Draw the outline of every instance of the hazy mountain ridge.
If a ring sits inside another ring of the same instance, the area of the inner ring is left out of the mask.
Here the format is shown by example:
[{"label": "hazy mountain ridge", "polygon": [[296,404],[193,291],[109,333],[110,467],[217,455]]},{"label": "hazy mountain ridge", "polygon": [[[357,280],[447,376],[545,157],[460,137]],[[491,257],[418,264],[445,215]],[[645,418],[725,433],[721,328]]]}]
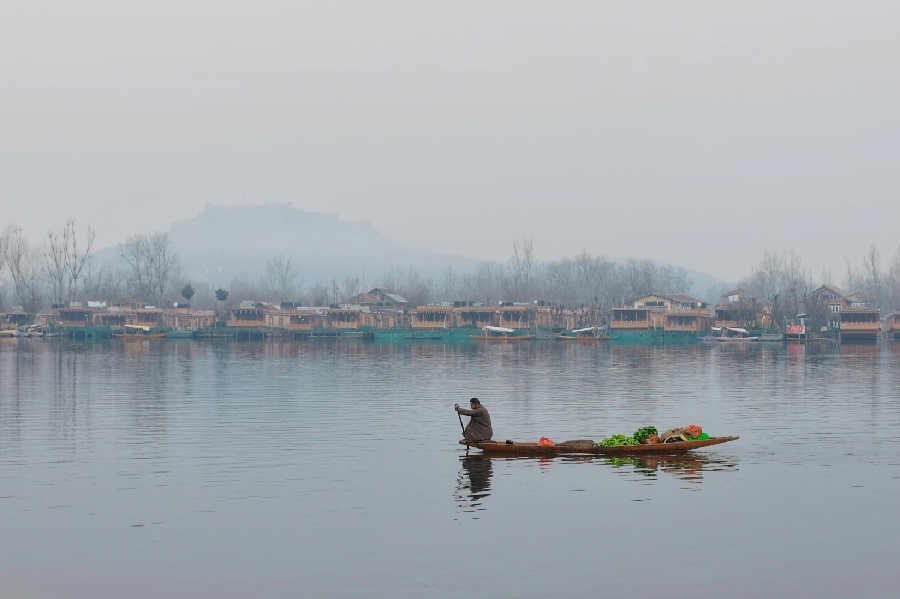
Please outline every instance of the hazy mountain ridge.
[{"label": "hazy mountain ridge", "polygon": [[[387,238],[366,221],[343,221],[335,214],[307,212],[288,203],[253,205],[208,205],[194,218],[173,222],[168,234],[183,267],[183,275],[187,278],[227,286],[235,277],[247,277],[254,281],[266,272],[266,263],[275,256],[282,255],[293,260],[305,285],[364,274],[367,281],[375,281],[393,267],[413,268],[425,276],[436,276],[448,265],[459,271],[473,270],[479,261],[458,255],[439,254],[408,247]],[[117,259],[119,255],[118,247],[97,251],[98,262],[103,263]]]},{"label": "hazy mountain ridge", "polygon": [[[480,260],[460,256],[424,251],[395,242],[378,231],[367,221],[342,221],[336,214],[307,212],[291,204],[268,203],[257,205],[208,205],[194,218],[172,222],[168,235],[183,267],[183,278],[216,286],[228,287],[235,278],[246,278],[254,282],[265,274],[267,262],[279,254],[290,259],[297,267],[299,276],[306,286],[352,276],[364,277],[366,287],[376,286],[385,273],[396,267],[405,271],[413,268],[425,277],[440,278],[445,268],[451,265],[456,273],[474,272]],[[719,297],[705,297],[727,284],[713,276],[685,267],[694,287],[685,293],[709,301],[715,301]],[[98,265],[119,260],[119,247],[101,249],[95,255]]]}]

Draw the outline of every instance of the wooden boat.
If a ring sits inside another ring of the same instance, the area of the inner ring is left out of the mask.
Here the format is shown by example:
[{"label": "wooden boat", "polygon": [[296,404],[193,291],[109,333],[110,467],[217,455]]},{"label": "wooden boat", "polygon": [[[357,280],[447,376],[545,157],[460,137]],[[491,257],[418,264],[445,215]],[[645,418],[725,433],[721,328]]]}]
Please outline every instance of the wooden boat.
[{"label": "wooden boat", "polygon": [[733,343],[754,342],[759,341],[760,336],[751,336],[747,330],[743,328],[733,327],[712,327],[711,335],[702,337],[701,340],[705,341],[725,343]]},{"label": "wooden boat", "polygon": [[163,339],[167,337],[167,332],[151,332],[151,327],[142,325],[125,325],[124,332],[117,332],[113,333],[114,337],[129,339]]},{"label": "wooden boat", "polygon": [[601,341],[608,341],[609,337],[605,333],[605,331],[595,326],[585,328],[572,330],[560,334],[555,338],[561,341],[572,341],[582,343],[589,343]]},{"label": "wooden boat", "polygon": [[701,448],[728,442],[739,439],[736,435],[724,437],[712,437],[708,439],[695,441],[684,441],[643,445],[602,447],[595,445],[589,446],[558,444],[551,446],[544,446],[533,443],[494,441],[479,442],[464,440],[460,440],[459,444],[472,448],[481,449],[485,454],[506,455],[539,455],[583,454],[611,456],[631,455],[675,455]]},{"label": "wooden boat", "polygon": [[480,335],[474,336],[475,339],[491,342],[507,342],[528,341],[533,339],[533,335],[515,335],[515,329],[492,326],[484,326]]}]

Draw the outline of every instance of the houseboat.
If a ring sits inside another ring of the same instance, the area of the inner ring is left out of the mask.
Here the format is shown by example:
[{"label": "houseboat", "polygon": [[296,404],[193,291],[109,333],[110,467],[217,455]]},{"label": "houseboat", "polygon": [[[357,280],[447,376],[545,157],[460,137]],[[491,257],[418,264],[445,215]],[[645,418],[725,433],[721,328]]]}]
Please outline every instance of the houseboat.
[{"label": "houseboat", "polygon": [[900,340],[900,310],[897,310],[888,316],[885,325],[885,336],[895,341]]},{"label": "houseboat", "polygon": [[877,300],[872,296],[861,292],[858,292],[841,297],[841,308],[839,314],[839,329],[841,342],[858,343],[875,343],[882,328],[880,311],[877,306]]},{"label": "houseboat", "polygon": [[612,340],[642,340],[647,341],[660,340],[662,336],[662,329],[657,329],[657,322],[661,324],[663,319],[663,314],[647,308],[621,308],[612,308],[609,325],[609,335]]},{"label": "houseboat", "polygon": [[879,311],[870,309],[843,309],[840,314],[840,339],[842,343],[875,343],[882,328]]}]

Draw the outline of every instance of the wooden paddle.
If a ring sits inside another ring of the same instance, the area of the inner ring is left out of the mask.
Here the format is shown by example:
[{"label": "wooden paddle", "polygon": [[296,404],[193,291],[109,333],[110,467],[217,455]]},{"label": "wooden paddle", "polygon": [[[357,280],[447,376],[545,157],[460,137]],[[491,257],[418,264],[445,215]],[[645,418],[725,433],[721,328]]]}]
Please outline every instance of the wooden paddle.
[{"label": "wooden paddle", "polygon": [[462,431],[464,437],[464,434],[465,428],[462,421],[461,416],[457,410],[457,413]]}]

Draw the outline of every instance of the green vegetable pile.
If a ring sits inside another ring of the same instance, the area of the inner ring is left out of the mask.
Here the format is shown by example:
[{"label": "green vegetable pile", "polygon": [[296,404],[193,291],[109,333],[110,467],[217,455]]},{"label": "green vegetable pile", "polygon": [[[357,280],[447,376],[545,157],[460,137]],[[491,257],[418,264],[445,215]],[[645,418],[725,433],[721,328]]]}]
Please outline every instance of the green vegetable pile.
[{"label": "green vegetable pile", "polygon": [[632,437],[627,437],[621,434],[617,434],[596,443],[596,445],[604,447],[619,446],[628,446],[639,445],[647,438],[651,435],[659,434],[657,430],[654,426],[649,426],[640,429],[634,433]]},{"label": "green vegetable pile", "polygon": [[607,447],[616,446],[626,446],[639,445],[640,443],[633,437],[627,437],[620,434],[616,434],[609,438],[603,440],[596,443],[599,446]]},{"label": "green vegetable pile", "polygon": [[658,431],[654,426],[649,426],[640,429],[633,434],[633,438],[640,444],[651,435],[658,435]]}]

